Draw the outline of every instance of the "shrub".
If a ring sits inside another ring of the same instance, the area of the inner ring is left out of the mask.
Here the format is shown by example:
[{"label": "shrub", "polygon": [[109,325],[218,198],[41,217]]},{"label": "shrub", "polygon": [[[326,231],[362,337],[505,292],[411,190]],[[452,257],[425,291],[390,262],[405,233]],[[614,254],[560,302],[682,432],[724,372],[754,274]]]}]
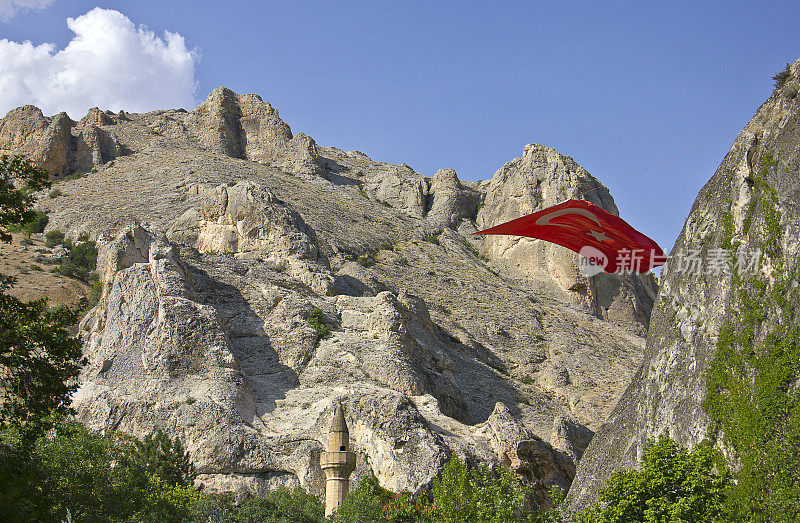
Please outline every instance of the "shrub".
[{"label": "shrub", "polygon": [[56,267],[55,272],[64,276],[68,276],[80,278],[86,280],[90,278],[90,273],[96,269],[97,256],[98,252],[94,241],[87,241],[72,247],[67,258]]},{"label": "shrub", "polygon": [[158,431],[154,436],[141,441],[117,432],[93,433],[75,421],[58,419],[51,434],[39,437],[29,449],[22,445],[17,432],[8,428],[0,431],[0,450],[5,465],[12,470],[12,474],[0,476],[0,516],[9,516],[3,511],[10,511],[13,520],[61,521],[70,513],[74,521],[153,521],[176,522],[189,520],[192,507],[201,497],[190,485],[195,475],[178,440],[171,440]]},{"label": "shrub", "polygon": [[63,194],[58,188],[51,190],[48,195],[49,198],[53,199],[63,195]]},{"label": "shrub", "polygon": [[385,250],[394,251],[394,246],[390,243],[381,243],[380,247],[380,250]]},{"label": "shrub", "polygon": [[774,88],[779,89],[784,86],[786,82],[790,80],[792,75],[791,74],[790,63],[786,63],[785,69],[775,74],[772,78],[774,81]]},{"label": "shrub", "polygon": [[453,457],[445,466],[439,478],[434,480],[432,492],[433,498],[432,519],[444,522],[478,521],[491,522],[520,521],[532,515],[525,513],[525,500],[529,491],[520,478],[505,470],[496,473],[487,468],[479,466],[469,469],[457,458]]},{"label": "shrub", "polygon": [[433,235],[429,235],[424,238],[425,241],[432,244],[438,245],[440,244],[439,239],[437,236]]},{"label": "shrub", "polygon": [[[35,198],[35,192],[50,186],[46,170],[36,168],[30,159],[20,155],[10,156],[0,154],[0,241],[8,243],[12,240],[9,233],[13,230],[23,230],[19,228],[26,223],[36,221],[38,212],[32,209]],[[31,232],[40,232],[45,225],[41,223],[41,228]]]},{"label": "shrub", "polygon": [[383,522],[389,520],[384,513],[384,508],[393,500],[390,492],[381,487],[376,477],[371,471],[369,476],[364,476],[356,488],[349,492],[333,517],[333,522],[342,523],[357,521],[362,523]]},{"label": "shrub", "polygon": [[327,336],[329,332],[329,329],[325,322],[325,318],[323,312],[318,308],[313,308],[306,317],[306,321],[310,324],[317,334],[314,344],[316,348],[319,344],[320,340]]},{"label": "shrub", "polygon": [[65,236],[63,232],[57,229],[53,229],[45,234],[46,246],[48,247],[52,247],[56,245],[64,243]]},{"label": "shrub", "polygon": [[373,266],[375,262],[372,253],[359,256],[356,260],[358,264],[366,268]]},{"label": "shrub", "polygon": [[308,493],[299,486],[292,490],[283,487],[270,491],[264,498],[253,498],[236,504],[233,493],[217,493],[204,496],[195,503],[193,508],[192,521],[199,522],[243,522],[262,521],[270,523],[284,522],[315,523],[324,521],[324,507],[321,501]]},{"label": "shrub", "polygon": [[15,232],[20,232],[24,233],[26,237],[30,237],[31,234],[43,232],[44,229],[47,224],[48,220],[47,214],[41,211],[32,211],[30,218],[21,224],[15,224],[8,227],[8,231]]}]

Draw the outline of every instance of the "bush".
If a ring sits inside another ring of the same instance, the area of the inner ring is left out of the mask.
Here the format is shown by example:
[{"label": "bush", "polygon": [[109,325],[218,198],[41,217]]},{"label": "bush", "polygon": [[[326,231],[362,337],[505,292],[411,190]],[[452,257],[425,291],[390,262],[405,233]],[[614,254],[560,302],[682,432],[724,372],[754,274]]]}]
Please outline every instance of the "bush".
[{"label": "bush", "polygon": [[[35,192],[50,186],[46,170],[36,168],[31,160],[21,155],[10,156],[0,154],[0,241],[8,243],[12,240],[9,233],[13,230],[20,231],[26,223],[41,221],[41,213],[32,209],[35,199]],[[29,234],[43,230],[44,224],[39,223],[40,227],[35,227]]]},{"label": "bush", "polygon": [[429,243],[436,245],[440,244],[438,237],[434,235],[430,235],[425,237],[424,240]]},{"label": "bush", "polygon": [[49,247],[53,247],[64,242],[65,236],[63,232],[57,229],[53,229],[45,234],[46,246]]},{"label": "bush", "polygon": [[358,264],[366,268],[373,266],[375,262],[372,253],[359,256],[356,260]]},{"label": "bush", "polygon": [[49,198],[53,199],[63,195],[64,194],[60,191],[61,190],[56,188],[56,189],[51,190],[48,195]]},{"label": "bush", "polygon": [[87,281],[90,277],[90,273],[96,269],[97,256],[98,252],[94,241],[87,241],[72,247],[66,259],[55,268],[55,272],[64,276],[68,276],[80,278]]},{"label": "bush", "polygon": [[333,520],[338,523],[347,523],[356,521],[366,523],[392,521],[384,511],[392,500],[392,494],[381,486],[373,473],[362,478],[357,487],[349,492],[340,506],[333,516]]},{"label": "bush", "polygon": [[525,513],[525,501],[528,490],[520,478],[503,469],[497,475],[491,470],[480,466],[469,469],[454,456],[445,466],[439,478],[434,481],[432,493],[433,499],[432,515],[434,520],[445,522],[478,521],[493,522],[520,521],[531,515]]},{"label": "bush", "polygon": [[394,251],[394,246],[390,243],[382,243],[379,248],[381,249],[379,250],[385,250]]},{"label": "bush", "polygon": [[640,470],[620,470],[614,473],[599,494],[600,503],[592,509],[579,514],[579,521],[586,522],[671,521],[718,521],[722,516],[722,508],[730,476],[721,458],[708,441],[701,442],[691,452],[678,448],[677,444],[666,435],[662,435],[657,442],[651,441],[645,450]]},{"label": "bush", "polygon": [[790,63],[786,63],[785,69],[775,74],[772,78],[774,81],[774,88],[779,89],[785,85],[787,81],[791,80],[791,74]]},{"label": "bush", "polygon": [[22,223],[9,226],[7,229],[11,232],[20,232],[24,233],[26,237],[30,237],[31,234],[43,232],[44,229],[48,222],[48,218],[47,214],[41,211],[33,211],[29,219]]},{"label": "bush", "polygon": [[526,498],[529,492],[522,479],[505,470],[498,473],[484,467],[467,468],[457,457],[453,457],[445,466],[430,492],[422,492],[416,500],[407,493],[394,494],[381,487],[374,475],[365,476],[356,488],[349,493],[334,516],[333,520],[340,523],[355,521],[367,523],[388,521],[393,522],[414,522],[419,521],[442,522],[454,522],[479,521],[483,522],[542,521],[556,520],[554,513],[546,512],[535,514],[526,511]]},{"label": "bush", "polygon": [[319,344],[320,340],[327,336],[329,332],[329,329],[325,322],[325,318],[323,312],[318,308],[313,308],[306,317],[306,320],[316,332],[317,334],[314,344],[316,348]]}]

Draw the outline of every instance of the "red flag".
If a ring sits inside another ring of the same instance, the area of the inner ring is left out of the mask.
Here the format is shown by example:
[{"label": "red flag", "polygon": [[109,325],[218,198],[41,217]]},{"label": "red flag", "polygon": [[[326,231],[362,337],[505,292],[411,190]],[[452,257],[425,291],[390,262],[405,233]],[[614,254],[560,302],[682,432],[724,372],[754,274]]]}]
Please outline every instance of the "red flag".
[{"label": "red flag", "polygon": [[653,268],[664,264],[666,257],[656,242],[632,227],[622,219],[585,200],[577,200],[573,199],[528,215],[476,233],[483,234],[517,235],[545,240],[563,246],[581,254],[595,265],[610,273],[621,271],[646,272]]}]

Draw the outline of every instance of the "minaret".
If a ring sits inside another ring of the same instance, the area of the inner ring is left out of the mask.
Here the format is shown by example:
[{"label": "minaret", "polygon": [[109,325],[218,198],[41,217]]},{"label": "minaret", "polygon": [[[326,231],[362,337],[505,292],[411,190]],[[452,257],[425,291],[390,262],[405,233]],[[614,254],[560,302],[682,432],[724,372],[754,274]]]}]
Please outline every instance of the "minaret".
[{"label": "minaret", "polygon": [[328,518],[338,509],[349,489],[349,477],[356,465],[356,453],[349,451],[349,434],[344,417],[341,402],[337,402],[329,430],[327,452],[322,453],[320,463],[321,468],[326,472],[326,493],[325,514]]}]

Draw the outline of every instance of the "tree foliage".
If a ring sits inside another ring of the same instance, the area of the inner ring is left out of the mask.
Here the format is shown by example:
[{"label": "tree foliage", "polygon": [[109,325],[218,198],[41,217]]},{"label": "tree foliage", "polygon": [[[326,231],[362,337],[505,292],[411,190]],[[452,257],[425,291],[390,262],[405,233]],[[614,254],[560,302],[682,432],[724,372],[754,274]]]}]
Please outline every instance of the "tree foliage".
[{"label": "tree foliage", "polygon": [[65,306],[48,307],[45,299],[25,303],[5,293],[13,281],[10,277],[0,281],[0,378],[2,382],[3,400],[0,415],[4,423],[23,424],[26,431],[31,431],[52,411],[65,413],[69,411],[69,399],[76,386],[72,378],[76,377],[82,363],[80,341],[70,335],[69,328],[77,321],[76,313]]},{"label": "tree foliage", "polygon": [[785,68],[781,71],[775,74],[772,78],[774,81],[774,85],[775,89],[781,88],[785,83],[791,79],[791,64],[787,62]]},{"label": "tree foliage", "polygon": [[[0,275],[0,388],[2,392],[2,405],[0,409],[0,423],[21,426],[23,436],[33,437],[44,428],[43,422],[50,411],[67,412],[70,394],[75,388],[74,381],[81,364],[80,342],[70,335],[69,328],[76,320],[76,313],[64,306],[49,308],[45,299],[25,303],[5,293],[14,283],[14,279]],[[40,221],[42,215],[32,209],[34,198],[32,192],[49,186],[46,171],[35,168],[30,160],[21,156],[1,156],[0,161],[0,241],[10,242],[9,228],[33,221]]]},{"label": "tree foliage", "polygon": [[56,268],[56,272],[64,276],[75,277],[85,280],[90,279],[92,273],[96,268],[98,252],[95,241],[86,241],[75,245],[69,244],[70,250],[66,259],[59,264]]},{"label": "tree foliage", "polygon": [[10,242],[11,237],[7,230],[9,226],[25,224],[37,219],[37,212],[33,210],[34,192],[50,186],[46,170],[36,168],[30,159],[20,155],[12,156],[2,155],[0,159],[0,241]]},{"label": "tree foliage", "polygon": [[324,506],[318,498],[309,494],[299,486],[292,490],[283,487],[270,491],[266,496],[259,498],[252,498],[236,504],[233,493],[212,494],[202,497],[195,505],[193,509],[192,521],[200,522],[229,523],[263,522],[268,523],[315,523],[324,521]]},{"label": "tree foliage", "polygon": [[62,521],[69,513],[74,520],[106,522],[117,521],[186,521],[201,495],[192,488],[194,473],[188,464],[188,457],[177,440],[171,440],[158,431],[155,436],[141,441],[118,432],[104,434],[91,432],[82,425],[62,417],[57,417],[50,432],[37,438],[32,446],[27,445],[17,427],[7,427],[0,434],[0,460],[5,466],[0,481],[0,520],[25,520]]},{"label": "tree foliage", "polygon": [[614,473],[599,494],[600,505],[577,516],[581,522],[623,523],[632,522],[678,523],[723,521],[722,507],[730,477],[726,467],[711,444],[707,441],[696,446],[691,452],[681,448],[665,434],[651,443],[645,449],[640,470],[620,470]]},{"label": "tree foliage", "polygon": [[333,518],[338,522],[419,522],[480,522],[557,521],[556,512],[532,512],[527,505],[529,490],[521,478],[506,470],[495,471],[481,466],[469,468],[455,456],[448,461],[429,492],[422,492],[416,498],[407,493],[392,493],[381,487],[374,475],[364,477],[356,488],[349,493]]},{"label": "tree foliage", "polygon": [[527,491],[521,479],[502,469],[497,475],[492,470],[480,466],[469,469],[459,460],[454,457],[445,466],[439,478],[434,481],[432,492],[434,502],[431,514],[436,521],[447,522],[475,521],[486,522],[519,521],[525,517],[525,502]]}]

